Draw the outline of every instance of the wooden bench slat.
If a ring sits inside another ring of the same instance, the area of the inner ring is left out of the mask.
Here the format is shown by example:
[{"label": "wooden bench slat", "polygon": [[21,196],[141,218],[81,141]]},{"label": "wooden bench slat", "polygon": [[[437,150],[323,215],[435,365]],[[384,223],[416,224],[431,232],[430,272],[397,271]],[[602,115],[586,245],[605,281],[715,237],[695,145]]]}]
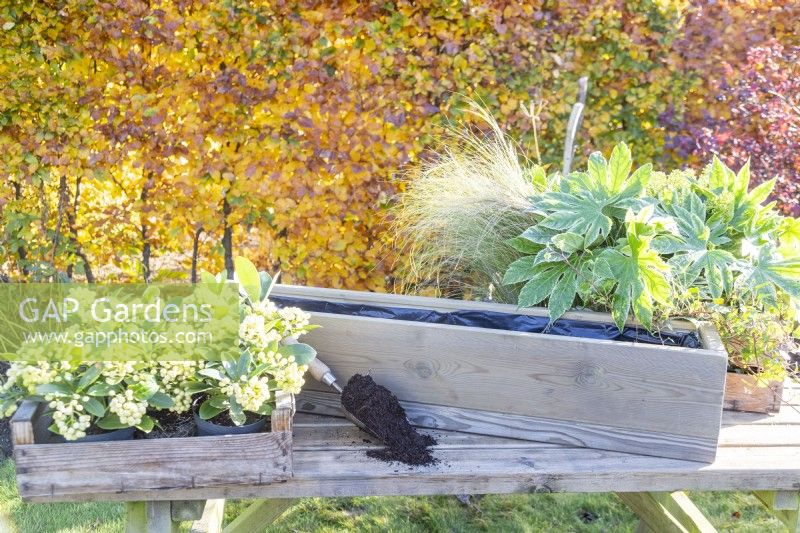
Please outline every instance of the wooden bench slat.
[{"label": "wooden bench slat", "polygon": [[[286,498],[324,496],[407,495],[477,493],[506,493],[536,491],[591,492],[627,492],[689,490],[794,490],[800,476],[800,447],[782,447],[722,448],[716,462],[712,465],[579,448],[532,448],[526,449],[507,449],[499,448],[438,450],[435,455],[441,462],[429,467],[410,467],[399,464],[388,464],[366,457],[362,450],[295,451],[294,456],[294,477],[286,482],[260,486],[252,485],[221,486],[211,489],[182,489],[103,494],[103,500],[243,498]],[[68,500],[81,501],[96,499],[96,495],[82,494],[77,490]],[[31,501],[48,501],[47,494],[42,494]]]},{"label": "wooden bench slat", "polygon": [[740,425],[722,428],[719,441],[719,445],[728,447],[735,446],[796,446],[800,447],[800,427],[796,425],[774,425],[769,427],[768,430],[760,430],[759,427]]},{"label": "wooden bench slat", "polygon": [[761,426],[780,425],[800,425],[800,406],[795,404],[791,405],[784,405],[779,413],[771,414],[767,414],[727,411],[723,411],[722,422],[723,427],[735,425]]}]

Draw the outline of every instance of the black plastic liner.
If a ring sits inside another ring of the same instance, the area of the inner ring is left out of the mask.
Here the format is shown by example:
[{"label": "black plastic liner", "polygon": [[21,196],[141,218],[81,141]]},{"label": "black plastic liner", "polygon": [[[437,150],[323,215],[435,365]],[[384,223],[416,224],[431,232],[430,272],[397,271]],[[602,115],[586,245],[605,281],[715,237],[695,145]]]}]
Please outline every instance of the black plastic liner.
[{"label": "black plastic liner", "polygon": [[694,332],[678,331],[662,332],[656,336],[644,330],[626,326],[621,332],[615,325],[568,319],[559,319],[550,325],[547,317],[530,316],[489,311],[474,311],[462,310],[450,312],[441,312],[433,310],[334,302],[271,295],[270,299],[281,307],[298,307],[308,312],[321,312],[344,315],[477,327],[500,330],[549,334],[585,338],[696,348],[701,346],[698,337]]}]

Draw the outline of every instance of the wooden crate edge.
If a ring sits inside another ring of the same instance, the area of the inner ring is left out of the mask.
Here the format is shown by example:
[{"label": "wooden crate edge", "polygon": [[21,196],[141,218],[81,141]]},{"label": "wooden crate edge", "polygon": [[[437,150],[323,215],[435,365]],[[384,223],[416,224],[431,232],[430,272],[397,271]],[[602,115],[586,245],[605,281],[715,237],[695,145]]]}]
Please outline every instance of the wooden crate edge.
[{"label": "wooden crate edge", "polygon": [[[79,501],[94,493],[99,499],[110,492],[95,489],[108,483],[75,488],[68,481],[60,486],[57,481],[49,483],[47,477],[52,470],[44,467],[50,461],[48,456],[67,455],[83,456],[88,453],[101,453],[110,457],[121,455],[131,456],[145,444],[148,458],[158,457],[158,449],[163,449],[166,456],[172,459],[180,449],[191,453],[192,443],[198,445],[202,443],[202,450],[217,449],[224,455],[240,441],[251,447],[258,447],[259,439],[263,439],[263,445],[272,448],[271,452],[265,448],[264,457],[274,462],[264,470],[265,479],[258,473],[257,479],[239,482],[215,480],[210,484],[196,483],[193,476],[195,469],[191,466],[185,466],[175,478],[184,480],[190,477],[192,482],[184,482],[172,485],[143,487],[126,486],[124,475],[131,476],[130,472],[120,471],[119,486],[113,488],[113,493],[149,490],[155,494],[167,491],[184,490],[213,491],[243,484],[256,484],[281,483],[293,478],[293,447],[292,424],[295,411],[293,394],[287,397],[277,399],[278,406],[271,415],[270,431],[254,434],[143,440],[133,440],[85,443],[35,443],[34,428],[37,419],[44,411],[42,403],[26,402],[18,410],[19,414],[13,422],[15,467],[17,472],[17,483],[20,496],[24,501]],[[212,457],[207,460],[218,466],[225,461],[225,455],[216,458]],[[96,472],[95,479],[108,478],[108,472]],[[99,461],[100,467],[108,469],[110,463]],[[40,466],[36,466],[36,456],[40,459]],[[77,469],[65,469],[61,472],[70,472]]]},{"label": "wooden crate edge", "polygon": [[733,372],[728,372],[726,378],[725,391],[723,405],[724,409],[732,411],[749,412],[772,414],[779,412],[782,404],[783,390],[784,386],[783,382],[773,381],[766,383],[760,383],[757,375],[741,374]]}]

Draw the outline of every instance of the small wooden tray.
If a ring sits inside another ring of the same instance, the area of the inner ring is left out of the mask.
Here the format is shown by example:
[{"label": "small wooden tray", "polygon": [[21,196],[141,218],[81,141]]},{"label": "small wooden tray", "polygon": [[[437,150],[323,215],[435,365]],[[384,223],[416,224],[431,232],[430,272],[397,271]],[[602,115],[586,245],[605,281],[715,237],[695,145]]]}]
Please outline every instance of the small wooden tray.
[{"label": "small wooden tray", "polygon": [[[294,413],[294,398],[290,395],[278,396],[278,404],[271,417],[270,431],[256,434],[77,443],[48,443],[47,420],[42,415],[45,405],[32,402],[23,402],[10,421],[19,494],[24,501],[41,502],[91,500],[104,494],[155,492],[179,489],[210,489],[209,494],[220,495],[226,487],[240,485],[258,485],[288,480],[292,475],[292,421]],[[202,491],[195,491],[198,498],[204,497]]]}]

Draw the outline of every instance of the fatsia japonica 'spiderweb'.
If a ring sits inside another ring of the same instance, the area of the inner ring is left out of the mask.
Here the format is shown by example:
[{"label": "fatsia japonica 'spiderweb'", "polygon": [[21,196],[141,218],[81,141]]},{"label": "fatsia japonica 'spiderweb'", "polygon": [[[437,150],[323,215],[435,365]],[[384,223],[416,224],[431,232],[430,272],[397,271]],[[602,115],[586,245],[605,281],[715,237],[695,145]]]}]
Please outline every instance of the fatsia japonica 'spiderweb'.
[{"label": "fatsia japonica 'spiderweb'", "polygon": [[552,321],[574,306],[591,306],[594,301],[606,301],[617,326],[621,328],[631,315],[649,329],[653,329],[653,317],[657,307],[668,309],[673,298],[694,288],[710,300],[724,298],[736,292],[739,297],[751,297],[761,306],[774,307],[783,297],[800,298],[800,256],[797,220],[780,215],[771,203],[765,205],[775,181],[767,181],[751,189],[749,164],[735,172],[716,159],[697,176],[686,170],[669,178],[681,187],[650,186],[651,178],[662,181],[667,177],[647,164],[632,171],[630,148],[619,143],[607,161],[600,153],[592,154],[586,171],[547,177],[545,190],[528,199],[537,221],[508,244],[524,255],[509,265],[502,282],[521,285],[517,302],[522,307],[546,303]]}]

